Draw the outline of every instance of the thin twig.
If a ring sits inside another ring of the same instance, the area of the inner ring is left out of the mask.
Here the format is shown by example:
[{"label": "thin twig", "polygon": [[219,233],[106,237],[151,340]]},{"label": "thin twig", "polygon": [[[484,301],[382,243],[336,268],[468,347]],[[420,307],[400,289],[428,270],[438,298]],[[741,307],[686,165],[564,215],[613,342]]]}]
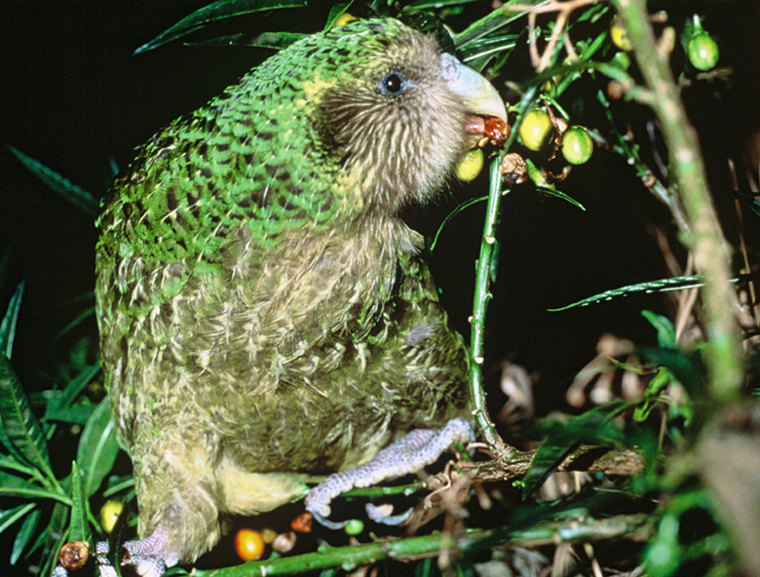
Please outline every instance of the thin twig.
[{"label": "thin twig", "polygon": [[[536,6],[532,6],[524,4],[515,4],[502,6],[502,10],[514,12],[528,12],[529,32],[529,51],[532,65],[538,72],[542,72],[550,65],[557,45],[561,36],[565,36],[565,44],[572,44],[566,34],[566,25],[572,12],[579,8],[598,3],[600,0],[569,0],[565,1],[552,0],[548,3]],[[547,44],[543,52],[539,58],[535,35],[536,15],[549,13],[557,12],[554,28]],[[572,48],[568,52],[569,56],[575,55]]]},{"label": "thin twig", "polygon": [[743,381],[742,365],[739,359],[739,331],[734,315],[735,294],[730,283],[730,248],[722,233],[707,185],[707,180],[697,135],[687,117],[667,59],[658,46],[644,0],[612,0],[628,33],[640,71],[649,89],[658,96],[649,104],[658,118],[667,144],[679,195],[691,233],[683,237],[684,243],[693,251],[696,270],[706,278],[703,294],[705,322],[708,340],[705,352],[711,394],[714,400],[727,401],[735,398]]}]

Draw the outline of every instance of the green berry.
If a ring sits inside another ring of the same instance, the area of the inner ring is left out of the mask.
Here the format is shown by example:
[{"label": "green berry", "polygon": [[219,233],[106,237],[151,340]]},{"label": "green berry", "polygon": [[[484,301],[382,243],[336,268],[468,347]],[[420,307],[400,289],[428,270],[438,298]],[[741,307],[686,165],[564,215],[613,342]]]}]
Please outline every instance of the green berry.
[{"label": "green berry", "polygon": [[535,151],[541,150],[548,142],[553,132],[551,120],[546,112],[537,108],[530,111],[525,117],[520,127],[519,135],[524,145],[529,149]]},{"label": "green berry", "polygon": [[690,62],[693,67],[702,71],[706,71],[714,68],[718,61],[719,57],[719,47],[713,38],[705,30],[692,35],[687,44],[687,54]]},{"label": "green berry", "polygon": [[570,164],[577,165],[586,163],[592,155],[593,151],[593,142],[590,135],[585,128],[578,126],[572,126],[566,130],[563,136],[562,147],[562,153],[564,157]]},{"label": "green berry", "polygon": [[623,51],[619,51],[614,54],[611,60],[611,63],[622,70],[626,70],[630,67],[631,61],[630,57],[627,53]]},{"label": "green berry", "polygon": [[350,519],[344,528],[344,532],[348,535],[357,535],[361,534],[364,530],[364,523],[359,519]]}]

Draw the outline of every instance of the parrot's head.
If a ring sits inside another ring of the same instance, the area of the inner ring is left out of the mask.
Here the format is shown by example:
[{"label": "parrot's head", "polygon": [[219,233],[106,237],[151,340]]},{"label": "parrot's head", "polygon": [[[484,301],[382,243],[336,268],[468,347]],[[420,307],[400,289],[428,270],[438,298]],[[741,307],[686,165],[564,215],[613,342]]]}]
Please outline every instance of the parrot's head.
[{"label": "parrot's head", "polygon": [[300,63],[309,74],[303,85],[315,137],[329,158],[335,159],[344,185],[363,194],[361,201],[368,206],[395,213],[405,205],[427,201],[438,191],[461,157],[483,135],[485,118],[496,117],[506,122],[505,106],[497,91],[485,78],[442,50],[435,38],[414,30],[394,19],[356,21],[325,33],[304,58],[315,63]]}]

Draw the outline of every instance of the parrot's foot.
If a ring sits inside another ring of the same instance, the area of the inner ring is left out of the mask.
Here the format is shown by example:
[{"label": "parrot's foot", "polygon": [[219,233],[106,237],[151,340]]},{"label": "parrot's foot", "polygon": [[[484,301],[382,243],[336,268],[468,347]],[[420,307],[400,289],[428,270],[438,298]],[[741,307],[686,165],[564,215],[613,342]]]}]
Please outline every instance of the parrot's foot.
[{"label": "parrot's foot", "polygon": [[[322,525],[335,530],[343,528],[347,522],[335,522],[328,519],[331,512],[330,504],[333,498],[353,488],[369,486],[415,472],[435,462],[448,447],[455,443],[469,443],[475,438],[471,426],[462,418],[451,419],[443,428],[437,430],[427,429],[415,429],[401,439],[382,450],[370,461],[357,467],[331,475],[310,491],[305,500],[305,507]],[[384,505],[379,507],[369,504],[367,508],[368,517],[373,521],[390,525],[397,525],[402,523],[409,517],[410,511],[397,515],[392,515],[392,506]]]},{"label": "parrot's foot", "polygon": [[123,544],[125,553],[120,563],[122,569],[121,574],[126,576],[125,568],[130,567],[134,573],[140,577],[160,577],[166,569],[177,564],[179,558],[168,549],[168,531],[160,525],[151,535],[141,540],[127,542]]},{"label": "parrot's foot", "polygon": [[[109,553],[109,544],[105,541],[96,543],[95,550],[99,577],[118,577],[119,574],[123,577],[160,577],[166,569],[177,564],[178,560],[176,555],[168,551],[168,532],[160,526],[147,538],[140,540],[127,542],[123,544],[125,552],[120,562],[120,573],[113,567]],[[69,572],[60,565],[55,568],[52,577],[69,577]]]}]

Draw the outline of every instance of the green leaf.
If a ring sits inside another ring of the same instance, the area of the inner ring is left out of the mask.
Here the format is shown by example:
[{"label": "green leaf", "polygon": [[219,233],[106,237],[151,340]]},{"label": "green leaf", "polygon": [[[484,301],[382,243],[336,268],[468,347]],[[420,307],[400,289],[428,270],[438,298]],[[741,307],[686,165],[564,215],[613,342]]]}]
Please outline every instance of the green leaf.
[{"label": "green leaf", "polygon": [[15,336],[15,332],[24,289],[24,282],[22,281],[17,287],[12,296],[5,314],[0,324],[0,354],[4,354],[9,360],[11,357],[12,347]]},{"label": "green leaf", "polygon": [[646,420],[653,409],[661,399],[660,394],[666,387],[672,383],[673,378],[669,370],[661,367],[657,374],[648,383],[643,396],[634,412],[634,420],[638,422],[642,422]]},{"label": "green leaf", "polygon": [[344,1],[337,2],[331,7],[324,29],[326,31],[332,29],[339,17],[345,13],[352,4],[354,0],[342,0]]},{"label": "green leaf", "polygon": [[41,546],[41,551],[39,556],[43,561],[39,575],[44,576],[51,575],[54,567],[57,563],[58,554],[61,548],[69,539],[69,531],[68,522],[70,510],[70,506],[57,503],[54,508],[50,516],[46,531],[41,532],[40,537],[32,546],[32,551]]},{"label": "green leaf", "polygon": [[571,419],[565,423],[552,423],[542,427],[542,431],[548,433],[545,439],[538,449],[524,480],[523,496],[527,497],[542,483],[559,463],[573,450],[581,443],[605,446],[617,444],[623,440],[623,434],[610,420],[630,405],[621,401],[614,401],[607,404],[585,412]]},{"label": "green leaf", "polygon": [[96,216],[99,209],[99,202],[97,198],[89,192],[80,187],[58,173],[13,147],[8,146],[10,151],[21,163],[44,183],[49,188],[57,193],[90,216]]},{"label": "green leaf", "polygon": [[15,565],[23,552],[27,547],[34,535],[41,513],[37,508],[28,515],[17,533],[13,543],[10,559],[10,564]]},{"label": "green leaf", "polygon": [[557,312],[575,308],[582,307],[636,294],[651,294],[675,290],[681,290],[703,286],[703,280],[701,276],[693,275],[669,278],[629,285],[605,291],[564,306],[563,307],[546,309],[551,312]]},{"label": "green leaf", "polygon": [[670,348],[648,347],[636,348],[640,354],[650,362],[667,368],[672,374],[686,389],[692,399],[699,399],[703,397],[705,389],[706,369],[699,352],[684,352]]},{"label": "green leaf", "polygon": [[238,16],[264,11],[291,8],[307,7],[307,0],[220,0],[197,10],[166,30],[150,41],[137,48],[134,53],[139,54],[150,51],[167,43],[202,29],[209,23]]},{"label": "green leaf", "polygon": [[100,370],[100,364],[85,366],[76,376],[70,380],[61,394],[50,401],[46,409],[45,419],[50,419],[52,415],[59,411],[71,408],[74,402],[89,383],[93,380]]},{"label": "green leaf", "polygon": [[0,471],[0,496],[26,496],[29,491],[39,491],[40,489],[38,485],[34,484],[19,476]]},{"label": "green leaf", "polygon": [[404,6],[404,11],[410,11],[437,9],[444,8],[450,6],[460,6],[469,3],[477,2],[481,0],[417,0]]},{"label": "green leaf", "polygon": [[455,217],[466,209],[473,205],[488,199],[487,195],[469,199],[462,202],[453,209],[444,219],[441,223],[436,232],[429,248],[430,252],[434,251],[440,235],[447,224]]},{"label": "green leaf", "polygon": [[[483,38],[469,44],[458,52],[463,62],[470,64],[478,59],[485,57],[489,57],[504,52],[511,52],[515,47],[520,35],[512,34],[507,34]],[[483,69],[479,65],[478,69]]]},{"label": "green leaf", "polygon": [[77,460],[84,476],[83,485],[84,497],[90,497],[95,493],[112,468],[120,448],[114,429],[114,425],[111,416],[109,399],[105,397],[92,414],[83,431],[79,441]]},{"label": "green leaf", "polygon": [[535,7],[549,3],[548,0],[508,0],[499,9],[490,11],[487,15],[471,24],[463,31],[455,35],[454,42],[458,49],[461,49],[468,44],[508,25],[512,22],[524,17],[528,14],[529,10],[521,11],[514,11],[506,9],[510,6],[516,4],[527,7]]},{"label": "green leaf", "polygon": [[23,517],[36,506],[33,502],[28,504],[20,505],[12,509],[10,509],[0,512],[0,533],[1,533],[14,523]]},{"label": "green leaf", "polygon": [[536,186],[536,190],[541,193],[547,196],[551,196],[565,201],[576,207],[583,211],[587,209],[579,202],[574,199],[568,195],[557,189],[552,186]]},{"label": "green leaf", "polygon": [[87,518],[88,505],[83,490],[81,473],[75,460],[72,464],[72,472],[71,476],[72,482],[72,489],[71,493],[72,503],[70,529],[70,540],[75,541],[89,541],[89,534]]},{"label": "green leaf", "polygon": [[67,495],[45,488],[29,482],[22,478],[0,471],[0,496],[19,497],[29,499],[53,499],[70,506],[70,500]]},{"label": "green leaf", "polygon": [[668,318],[648,310],[642,310],[641,314],[645,317],[648,322],[656,329],[658,337],[658,345],[661,347],[675,349],[676,347],[676,335],[674,326]]},{"label": "green leaf", "polygon": [[[61,407],[52,408],[48,405],[49,410],[45,413],[44,420],[47,422],[54,421],[71,424],[75,424],[84,426],[87,423],[97,406],[92,404],[84,404],[75,406]],[[51,403],[56,401],[51,400]]]},{"label": "green leaf", "polygon": [[9,450],[54,478],[50,469],[50,464],[45,435],[40,425],[30,408],[28,400],[9,361],[4,354],[0,354],[0,420],[3,424],[0,428],[0,440]]}]

